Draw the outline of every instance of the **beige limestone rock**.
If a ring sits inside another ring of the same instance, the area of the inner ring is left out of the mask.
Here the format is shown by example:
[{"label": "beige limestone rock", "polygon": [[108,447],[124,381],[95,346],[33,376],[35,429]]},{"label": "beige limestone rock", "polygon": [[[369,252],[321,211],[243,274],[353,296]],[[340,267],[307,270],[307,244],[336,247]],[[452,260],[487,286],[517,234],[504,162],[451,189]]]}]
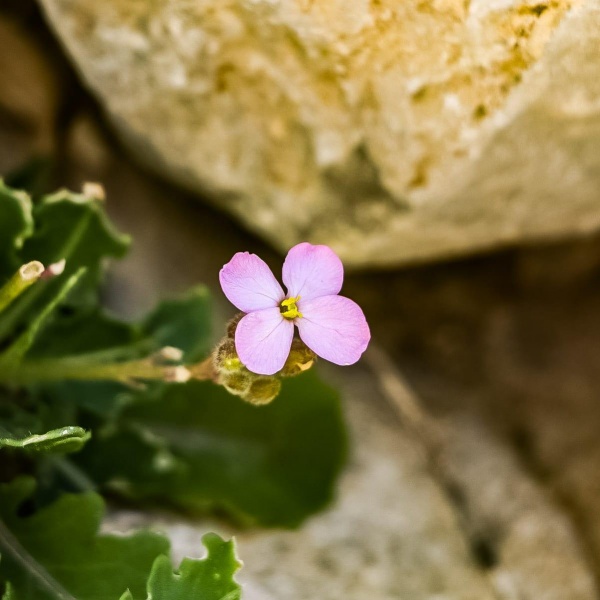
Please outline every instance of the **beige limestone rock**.
[{"label": "beige limestone rock", "polygon": [[166,0],[157,3],[144,0],[40,0],[51,23],[89,86],[99,97],[123,139],[146,164],[208,197],[283,249],[303,239],[331,244],[350,265],[387,265],[435,258],[535,239],[586,233],[600,226],[600,39],[600,0],[352,0]]}]

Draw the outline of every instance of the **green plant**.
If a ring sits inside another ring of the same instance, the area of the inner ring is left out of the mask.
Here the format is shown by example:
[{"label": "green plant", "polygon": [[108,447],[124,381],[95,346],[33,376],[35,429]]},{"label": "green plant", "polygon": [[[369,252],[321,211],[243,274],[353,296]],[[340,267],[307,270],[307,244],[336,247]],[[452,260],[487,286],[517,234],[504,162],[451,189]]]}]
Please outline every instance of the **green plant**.
[{"label": "green plant", "polygon": [[[168,540],[146,531],[129,537],[97,535],[106,493],[144,505],[158,504],[196,514],[215,511],[242,526],[296,526],[329,501],[345,455],[346,437],[337,394],[311,371],[297,378],[276,379],[277,390],[283,384],[278,400],[260,408],[231,395],[235,373],[245,375],[244,367],[224,355],[231,344],[226,337],[213,349],[209,293],[199,286],[180,298],[167,300],[139,322],[124,322],[107,313],[98,300],[106,260],[124,257],[130,242],[109,223],[101,201],[89,194],[59,193],[32,201],[27,194],[0,184],[0,483],[0,592],[5,600],[157,598],[173,599],[234,600],[241,592],[232,577],[239,565],[232,544],[212,535],[203,539],[209,554],[203,561],[185,560],[175,577],[168,556]],[[293,360],[313,360],[302,348]],[[294,375],[304,371],[294,363],[287,370]],[[245,399],[262,403],[257,391]]]}]

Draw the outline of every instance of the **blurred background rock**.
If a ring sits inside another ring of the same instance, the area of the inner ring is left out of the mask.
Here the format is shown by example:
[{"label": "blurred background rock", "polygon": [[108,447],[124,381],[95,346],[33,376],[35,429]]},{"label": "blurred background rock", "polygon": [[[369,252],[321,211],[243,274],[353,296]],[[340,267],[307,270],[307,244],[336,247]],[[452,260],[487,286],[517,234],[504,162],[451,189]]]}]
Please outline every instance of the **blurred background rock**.
[{"label": "blurred background rock", "polygon": [[[380,272],[366,269],[375,255],[397,245],[393,261],[404,262],[423,222],[416,218],[412,235],[369,228],[370,243],[357,236],[345,247],[342,237],[311,240],[336,242],[352,263],[366,267],[348,277],[343,291],[364,306],[376,341],[390,353],[428,412],[447,425],[439,472],[428,463],[422,441],[394,419],[369,366],[330,375],[347,391],[349,424],[354,435],[353,460],[341,484],[339,502],[296,532],[238,532],[249,600],[426,599],[592,599],[600,596],[600,238],[591,231],[600,223],[598,96],[579,96],[589,113],[560,107],[560,124],[548,112],[547,96],[537,97],[520,118],[548,134],[543,140],[557,145],[536,151],[536,137],[518,138],[515,148],[529,144],[531,156],[564,155],[565,162],[548,162],[542,171],[523,171],[518,177],[537,178],[530,199],[527,186],[518,188],[510,203],[510,215],[520,214],[518,223],[537,218],[545,208],[538,203],[545,189],[556,232],[571,238],[532,246],[530,229],[517,227],[489,244],[481,244],[481,232],[460,246],[461,260],[448,260],[458,247],[428,245],[429,263]],[[236,250],[257,251],[275,265],[282,257],[207,203],[181,178],[164,177],[167,171],[142,156],[113,132],[131,127],[115,105],[107,118],[97,80],[86,72],[85,52],[100,52],[99,39],[62,38],[65,45],[77,43],[76,61],[99,95],[94,98],[86,89],[39,7],[31,0],[7,0],[0,6],[0,173],[15,183],[26,181],[42,190],[65,185],[79,190],[85,181],[100,181],[107,190],[107,209],[120,228],[135,238],[130,258],[112,269],[106,292],[108,306],[124,315],[138,314],[161,298],[202,280],[212,288],[222,318],[230,313],[218,289],[217,272]],[[196,552],[196,530],[213,524],[184,524],[167,515],[155,515],[152,523],[171,530],[177,553]],[[89,13],[117,4],[72,2],[47,2],[60,37],[72,34],[69,12],[84,4]],[[484,185],[473,192],[495,209],[483,219],[490,226],[504,218],[495,190]],[[457,234],[465,216],[464,205],[448,203],[435,214],[439,224],[446,217]],[[303,228],[290,229],[275,214],[268,237],[282,243],[295,241]],[[361,185],[352,179],[353,165],[334,171],[338,210],[346,188]],[[149,109],[138,126],[168,134],[167,124]],[[112,526],[129,527],[143,517],[117,511]],[[590,24],[599,22],[598,5],[592,1],[583,3]],[[566,53],[556,68],[574,68],[559,37],[552,50]],[[493,177],[510,181],[512,158]],[[508,243],[512,247],[476,255],[482,247]],[[553,88],[566,86],[549,72],[543,79]],[[204,156],[213,152],[204,135],[197,140]],[[105,68],[105,77],[116,76],[117,58]],[[233,199],[238,217],[250,205]],[[104,57],[111,57],[110,38],[101,49]],[[576,220],[560,219],[572,206]],[[246,193],[256,199],[264,188],[258,187]],[[266,224],[245,223],[265,233]],[[416,196],[410,209],[421,215]],[[154,3],[132,2],[136,10]],[[576,144],[564,146],[564,133]],[[220,206],[230,198],[218,193]],[[313,219],[331,218],[316,211]]]},{"label": "blurred background rock", "polygon": [[88,87],[97,95],[117,134],[141,163],[206,197],[283,250],[304,239],[331,245],[349,266],[396,265],[409,262],[438,259],[519,242],[586,233],[600,226],[596,192],[600,184],[600,73],[597,32],[600,27],[600,0],[443,0],[399,2],[392,0],[342,2],[338,0],[267,0],[128,2],[113,0],[95,3],[78,0],[40,0],[51,24]]}]

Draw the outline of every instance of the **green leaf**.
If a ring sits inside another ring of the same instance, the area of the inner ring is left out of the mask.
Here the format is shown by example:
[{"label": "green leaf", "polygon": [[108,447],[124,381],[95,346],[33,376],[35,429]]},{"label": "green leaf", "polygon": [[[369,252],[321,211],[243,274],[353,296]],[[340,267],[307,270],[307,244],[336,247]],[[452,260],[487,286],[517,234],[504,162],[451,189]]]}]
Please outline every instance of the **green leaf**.
[{"label": "green leaf", "polygon": [[0,464],[2,464],[16,452],[27,453],[30,457],[48,454],[65,454],[79,451],[90,438],[90,433],[83,428],[73,424],[76,420],[76,416],[64,402],[38,402],[33,395],[9,395],[7,390],[0,389]]},{"label": "green leaf", "polygon": [[4,448],[11,448],[25,450],[29,452],[48,453],[59,453],[64,454],[79,451],[90,438],[90,433],[78,426],[69,426],[49,431],[43,434],[19,435],[4,428],[0,422],[0,450]]},{"label": "green leaf", "polygon": [[[74,274],[82,268],[87,270],[68,300],[69,307],[97,307],[99,285],[107,258],[118,258],[124,256],[129,244],[129,238],[118,233],[108,220],[101,202],[87,196],[61,191],[53,195],[45,197],[31,209],[30,203],[22,193],[13,192],[12,204],[19,200],[29,206],[29,225],[19,239],[19,244],[24,241],[23,246],[13,261],[18,266],[32,260],[37,260],[48,266],[65,258],[66,262],[64,275],[53,281],[48,281],[34,286],[6,311],[2,313],[0,321],[0,340],[27,326],[28,321],[41,311],[47,303],[46,297],[54,295],[62,279]],[[2,274],[3,249],[0,241],[0,278]],[[10,206],[0,200],[0,218],[2,205]],[[0,235],[4,224],[0,219]]]},{"label": "green leaf", "polygon": [[26,193],[11,189],[0,180],[0,285],[4,283],[4,279],[11,275],[23,262],[18,257],[18,252],[21,248],[25,239],[32,233],[33,227],[31,200]]},{"label": "green leaf", "polygon": [[301,377],[285,380],[281,395],[270,405],[258,408],[244,403],[213,384],[197,382],[162,388],[153,399],[149,393],[138,395],[138,401],[124,408],[118,423],[98,432],[75,459],[95,480],[131,498],[166,502],[189,511],[224,510],[243,523],[276,526],[295,526],[331,500],[335,481],[344,461],[346,452],[346,435],[338,397],[334,391],[309,372]]},{"label": "green leaf", "polygon": [[100,201],[83,195],[71,193],[63,190],[45,198],[34,207],[35,232],[24,244],[21,261],[38,260],[47,265],[66,258],[66,274],[72,274],[82,267],[87,269],[84,279],[78,286],[78,293],[69,299],[71,304],[95,304],[97,300],[98,288],[102,274],[104,260],[109,257],[118,258],[125,254],[129,245],[129,238],[117,232],[107,218]]},{"label": "green leaf", "polygon": [[[241,600],[241,589],[233,577],[242,564],[236,557],[234,540],[225,541],[215,534],[208,534],[203,537],[202,541],[208,552],[206,558],[199,560],[186,558],[182,561],[178,571],[174,573],[170,559],[165,556],[160,556],[154,563],[147,587],[147,600]],[[122,600],[134,599],[130,592]]]},{"label": "green leaf", "polygon": [[28,354],[29,358],[57,358],[85,354],[105,352],[117,348],[125,349],[120,355],[124,358],[136,358],[140,352],[136,345],[140,338],[139,328],[123,322],[117,319],[100,309],[95,308],[90,311],[82,311],[64,314],[57,314],[53,320],[41,333]]},{"label": "green leaf", "polygon": [[205,358],[210,350],[211,316],[209,291],[205,286],[197,286],[180,298],[164,301],[143,321],[142,328],[146,334],[156,340],[158,347],[169,346],[174,346],[184,351],[184,358],[187,363]]},{"label": "green leaf", "polygon": [[146,584],[154,562],[158,556],[168,552],[168,542],[161,536],[146,531],[127,536],[99,535],[98,530],[104,511],[103,500],[97,494],[64,495],[52,505],[29,516],[20,516],[21,507],[33,493],[35,485],[32,479],[22,478],[11,484],[0,486],[0,582],[9,582],[11,586],[11,600],[105,600],[120,598],[128,588],[136,598],[144,596]]}]

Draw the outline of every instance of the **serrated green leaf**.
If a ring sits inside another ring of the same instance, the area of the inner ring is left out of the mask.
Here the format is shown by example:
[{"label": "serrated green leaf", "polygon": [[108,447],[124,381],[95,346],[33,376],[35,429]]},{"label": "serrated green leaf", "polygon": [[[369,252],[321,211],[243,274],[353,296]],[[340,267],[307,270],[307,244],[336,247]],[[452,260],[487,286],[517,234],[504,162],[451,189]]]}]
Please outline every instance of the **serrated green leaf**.
[{"label": "serrated green leaf", "polygon": [[93,304],[97,301],[98,287],[102,274],[104,259],[109,258],[119,258],[125,254],[129,246],[129,238],[117,232],[108,219],[100,201],[83,195],[71,193],[63,190],[45,198],[34,207],[33,213],[35,228],[33,235],[25,241],[21,257],[23,261],[38,260],[48,265],[66,258],[65,273],[72,274],[82,267],[87,269],[84,279],[78,286],[77,294],[70,298],[70,304]]},{"label": "serrated green leaf", "polygon": [[12,590],[12,600],[107,600],[121,597],[125,590],[130,589],[135,597],[143,597],[152,566],[157,557],[168,552],[168,542],[161,536],[146,531],[127,536],[99,535],[98,530],[104,511],[104,503],[97,494],[64,495],[52,505],[26,517],[19,516],[20,507],[33,493],[35,485],[32,479],[22,478],[11,484],[0,486],[0,582],[10,582]]},{"label": "serrated green leaf", "polygon": [[[30,224],[21,249],[15,259],[18,266],[32,260],[40,261],[47,266],[65,258],[66,262],[64,278],[73,275],[83,267],[87,270],[68,300],[69,307],[97,307],[98,288],[107,258],[118,258],[124,255],[129,245],[129,238],[118,233],[110,223],[100,202],[87,196],[61,191],[53,195],[45,197],[28,212],[34,221],[33,232]],[[33,287],[16,303],[3,313],[0,322],[0,341],[20,328],[26,327],[28,321],[41,311],[46,302],[45,297],[53,295],[60,282],[52,281]],[[0,243],[0,277],[3,257]],[[13,192],[17,199],[22,197]]]},{"label": "serrated green leaf", "polygon": [[211,383],[199,382],[165,387],[154,400],[149,395],[124,408],[118,423],[98,433],[75,459],[95,480],[133,498],[160,501],[193,511],[224,510],[243,523],[276,526],[294,526],[331,500],[335,481],[345,459],[346,435],[337,394],[312,372],[285,382],[282,393],[271,405],[259,408],[246,404]]},{"label": "serrated green leaf", "polygon": [[215,534],[208,534],[203,537],[202,541],[208,552],[206,558],[199,560],[184,558],[178,570],[174,574],[171,562],[167,556],[160,556],[154,563],[147,587],[147,600],[239,600],[241,596],[241,588],[234,579],[234,575],[243,564],[236,557],[234,540],[225,541]]},{"label": "serrated green leaf", "polygon": [[79,451],[90,438],[90,433],[81,427],[75,426],[69,426],[49,431],[43,434],[35,434],[24,436],[20,436],[4,428],[0,422],[0,450],[4,448],[10,448],[23,450],[34,453],[57,453],[64,454]]},{"label": "serrated green leaf", "polygon": [[21,248],[25,239],[32,233],[33,227],[31,200],[26,193],[9,188],[0,179],[0,285],[4,283],[4,279],[11,275],[23,262],[18,257],[18,252]]}]

